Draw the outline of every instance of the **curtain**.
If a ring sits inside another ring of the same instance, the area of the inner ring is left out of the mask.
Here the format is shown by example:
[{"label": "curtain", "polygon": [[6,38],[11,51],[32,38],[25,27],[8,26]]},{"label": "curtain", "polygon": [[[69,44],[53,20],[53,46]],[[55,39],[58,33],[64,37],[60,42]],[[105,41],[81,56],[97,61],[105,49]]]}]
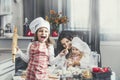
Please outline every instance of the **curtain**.
[{"label": "curtain", "polygon": [[[70,29],[76,30],[80,30],[84,31],[85,30],[89,31],[89,35],[90,37],[89,41],[91,46],[91,50],[93,51],[97,51],[99,55],[100,53],[100,38],[99,38],[100,36],[99,31],[100,33],[99,28],[100,28],[99,23],[99,0],[67,0],[66,3],[65,2],[64,0],[64,4],[66,4],[67,4],[66,7],[68,8],[64,8],[63,11],[67,11],[67,13],[65,12],[68,17],[70,21],[67,26],[68,26],[67,29],[70,30],[68,29],[72,30]],[[101,58],[100,61],[98,64],[98,66],[101,66]],[[79,10],[78,8],[79,6]]]},{"label": "curtain", "polygon": [[[120,30],[119,32],[120,28],[120,0],[100,0],[100,9],[99,7],[100,13],[100,26],[101,40],[108,41],[120,41],[120,38],[118,37],[120,34]],[[108,3],[109,1],[109,5]]]},{"label": "curtain", "polygon": [[22,19],[28,18],[29,22],[29,23],[35,18],[34,15],[34,1],[32,0],[23,0],[23,13],[24,11],[23,15],[24,13],[24,18]]},{"label": "curtain", "polygon": [[40,16],[44,18],[45,14],[45,6],[44,8],[45,5],[44,0],[23,0],[23,5],[24,15],[24,19],[27,18],[28,18],[29,23],[34,19],[37,17],[41,17]]},{"label": "curtain", "polygon": [[[100,54],[100,25],[99,25],[99,0],[92,0],[90,1],[90,16],[92,17],[90,19],[91,22],[90,22],[90,26],[91,26],[91,49],[92,49],[92,51],[97,51],[98,54]],[[100,62],[98,63],[98,66],[101,66],[101,59],[100,59]],[[101,57],[100,57],[101,58]]]},{"label": "curtain", "polygon": [[68,2],[68,6],[67,6],[69,10],[66,10],[69,12],[67,14],[70,21],[68,25],[70,29],[88,29],[89,25],[89,9],[90,1],[88,0],[69,0]]},{"label": "curtain", "polygon": [[[54,10],[57,12],[58,11],[59,12],[59,6],[58,3],[59,1],[58,0],[44,0],[45,1],[45,5],[44,6],[45,7],[45,15],[48,15],[49,12],[52,8]],[[60,1],[61,1],[61,0]]]}]

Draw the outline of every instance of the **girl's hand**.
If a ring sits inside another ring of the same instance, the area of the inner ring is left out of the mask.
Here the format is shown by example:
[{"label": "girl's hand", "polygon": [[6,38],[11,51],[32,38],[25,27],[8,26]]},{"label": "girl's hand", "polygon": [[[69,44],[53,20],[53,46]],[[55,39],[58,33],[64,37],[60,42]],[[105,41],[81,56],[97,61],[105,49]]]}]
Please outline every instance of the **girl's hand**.
[{"label": "girl's hand", "polygon": [[19,49],[18,45],[16,48],[16,51],[20,50]]},{"label": "girl's hand", "polygon": [[66,61],[67,67],[73,66],[74,65],[74,61],[73,63],[72,59],[69,59]]},{"label": "girl's hand", "polygon": [[[19,47],[17,46],[13,49],[17,52],[19,49]],[[15,54],[16,54],[16,53],[15,52]]]},{"label": "girl's hand", "polygon": [[69,50],[65,49],[61,51],[60,54],[61,57],[66,55],[67,53],[68,55],[68,51]]},{"label": "girl's hand", "polygon": [[80,62],[78,61],[74,61],[74,66],[80,66]]}]

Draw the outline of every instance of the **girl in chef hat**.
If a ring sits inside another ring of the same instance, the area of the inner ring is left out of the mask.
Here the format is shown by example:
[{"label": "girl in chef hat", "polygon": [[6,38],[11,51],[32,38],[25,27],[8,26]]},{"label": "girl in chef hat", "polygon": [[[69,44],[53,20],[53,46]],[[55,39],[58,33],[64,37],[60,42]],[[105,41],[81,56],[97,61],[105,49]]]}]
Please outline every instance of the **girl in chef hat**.
[{"label": "girl in chef hat", "polygon": [[81,68],[89,68],[90,60],[89,56],[91,51],[87,44],[84,42],[78,37],[74,37],[72,41],[72,47],[70,55],[68,59],[67,60],[67,67],[73,66],[73,67],[77,66]]},{"label": "girl in chef hat", "polygon": [[60,54],[56,57],[54,59],[54,52],[53,43],[52,45],[51,41],[49,37],[50,33],[50,26],[49,22],[48,22],[41,17],[37,18],[31,22],[29,27],[33,34],[34,32],[35,34],[34,41],[29,44],[27,50],[26,55],[19,49],[18,48],[18,53],[21,58],[26,62],[28,63],[27,71],[27,75],[26,80],[49,80],[48,78],[48,74],[47,70],[48,68],[48,64],[58,64],[56,63],[62,59],[60,58],[64,55],[62,53],[62,55]]}]

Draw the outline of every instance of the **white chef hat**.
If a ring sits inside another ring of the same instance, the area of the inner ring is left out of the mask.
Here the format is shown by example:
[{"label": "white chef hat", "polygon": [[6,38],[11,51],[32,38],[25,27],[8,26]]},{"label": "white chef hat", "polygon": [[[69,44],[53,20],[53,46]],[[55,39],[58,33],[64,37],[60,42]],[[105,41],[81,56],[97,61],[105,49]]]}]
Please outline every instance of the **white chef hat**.
[{"label": "white chef hat", "polygon": [[86,45],[88,44],[83,41],[78,37],[74,37],[72,40],[72,46],[76,48],[80,51],[84,53],[86,53],[90,54],[91,51],[88,45]]},{"label": "white chef hat", "polygon": [[45,20],[41,17],[39,17],[35,19],[31,22],[29,27],[32,33],[35,33],[39,28],[44,27],[48,29],[50,32],[50,26],[49,22]]}]

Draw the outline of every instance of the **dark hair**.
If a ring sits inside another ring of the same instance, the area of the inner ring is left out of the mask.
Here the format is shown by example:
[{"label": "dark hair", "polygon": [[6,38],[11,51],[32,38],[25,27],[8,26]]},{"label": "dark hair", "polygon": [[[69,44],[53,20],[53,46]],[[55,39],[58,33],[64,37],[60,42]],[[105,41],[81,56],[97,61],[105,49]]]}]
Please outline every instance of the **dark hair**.
[{"label": "dark hair", "polygon": [[66,38],[71,41],[72,41],[73,38],[76,34],[72,31],[62,31],[59,36],[58,40],[57,41],[57,47],[55,53],[57,56],[64,48],[62,44],[61,45],[61,40],[64,38]]},{"label": "dark hair", "polygon": [[[62,31],[58,39],[56,53],[56,55],[60,53],[64,48],[61,43],[61,40],[64,38],[66,38],[70,40],[71,42],[74,36],[75,38],[76,36],[82,39],[82,40],[88,44],[89,44],[90,40],[89,42],[89,31],[85,31],[77,30],[76,31],[72,30],[65,30],[67,31]],[[69,51],[71,51],[70,49]]]},{"label": "dark hair", "polygon": [[[49,37],[51,36],[49,36],[46,42],[47,47],[49,47],[49,44],[54,44],[56,42],[54,40]],[[34,41],[38,41],[38,39],[37,35],[38,29],[35,33],[34,37]]]}]

